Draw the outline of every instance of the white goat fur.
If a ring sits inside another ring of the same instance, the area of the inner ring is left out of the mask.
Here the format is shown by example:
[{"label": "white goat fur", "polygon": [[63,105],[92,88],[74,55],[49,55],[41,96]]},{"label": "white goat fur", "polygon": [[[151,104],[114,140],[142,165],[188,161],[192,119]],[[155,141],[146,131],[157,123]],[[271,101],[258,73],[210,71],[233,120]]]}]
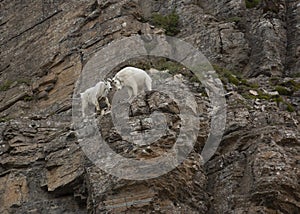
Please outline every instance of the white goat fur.
[{"label": "white goat fur", "polygon": [[[111,88],[110,82],[106,81],[105,82],[101,81],[100,81],[93,87],[89,88],[82,93],[80,93],[82,105],[82,116],[84,117],[86,116],[85,112],[88,107],[89,104],[93,104],[96,108],[97,112],[101,110],[99,104],[98,99],[100,98],[104,98],[105,96],[105,101],[108,107],[109,108],[110,108],[110,104],[107,97],[108,93]],[[101,113],[102,116],[104,113],[102,110]]]},{"label": "white goat fur", "polygon": [[126,67],[122,69],[113,77],[113,82],[117,89],[119,90],[123,87],[127,87],[129,98],[130,99],[138,95],[138,91],[140,89],[144,90],[144,85],[148,91],[152,91],[152,80],[150,76],[143,70],[138,68],[132,67]]}]

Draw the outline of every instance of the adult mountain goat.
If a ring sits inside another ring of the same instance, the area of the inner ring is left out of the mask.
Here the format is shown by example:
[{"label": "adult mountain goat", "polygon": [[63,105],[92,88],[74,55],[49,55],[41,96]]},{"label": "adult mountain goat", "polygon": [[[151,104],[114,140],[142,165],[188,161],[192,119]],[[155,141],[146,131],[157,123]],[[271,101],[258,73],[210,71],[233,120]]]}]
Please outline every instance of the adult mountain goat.
[{"label": "adult mountain goat", "polygon": [[138,68],[132,67],[126,67],[122,69],[114,76],[112,80],[117,89],[119,90],[123,87],[127,87],[129,98],[129,100],[131,100],[138,95],[138,90],[144,90],[145,88],[144,89],[145,85],[148,91],[152,91],[152,80],[150,76],[143,70]]},{"label": "adult mountain goat", "polygon": [[91,104],[95,106],[97,111],[101,111],[101,115],[105,114],[104,113],[104,109],[103,109],[101,110],[99,105],[98,99],[105,98],[105,101],[109,109],[111,105],[110,104],[107,97],[108,93],[111,88],[111,86],[110,81],[100,81],[93,87],[87,89],[82,93],[80,93],[82,105],[82,116],[85,117],[86,115],[86,110],[88,109],[88,105]]}]

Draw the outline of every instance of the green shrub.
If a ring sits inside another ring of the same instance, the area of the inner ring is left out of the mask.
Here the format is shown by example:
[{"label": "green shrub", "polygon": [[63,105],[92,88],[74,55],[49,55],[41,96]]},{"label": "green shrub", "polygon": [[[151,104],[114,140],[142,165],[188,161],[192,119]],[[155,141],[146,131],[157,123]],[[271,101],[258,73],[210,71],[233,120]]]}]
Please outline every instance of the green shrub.
[{"label": "green shrub", "polygon": [[240,82],[237,77],[236,79],[236,76],[235,76],[230,73],[225,73],[225,77],[227,78],[229,82],[235,85],[239,85]]},{"label": "green shrub", "polygon": [[279,103],[283,103],[284,101],[282,97],[281,96],[277,96],[273,98],[273,101],[275,101],[278,107]]},{"label": "green shrub", "polygon": [[294,92],[291,91],[285,87],[281,86],[276,86],[275,89],[280,95],[284,95],[288,96],[292,94]]},{"label": "green shrub", "polygon": [[245,0],[246,8],[250,8],[248,9],[256,7],[260,2],[260,0]]},{"label": "green shrub", "polygon": [[296,78],[300,77],[300,72],[296,73],[295,73],[290,76]]},{"label": "green shrub", "polygon": [[257,98],[266,100],[270,100],[273,96],[265,93],[261,91],[258,91],[258,95]]},{"label": "green shrub", "polygon": [[237,23],[241,21],[241,17],[235,16],[234,17],[230,17],[225,21],[230,22],[232,22]]},{"label": "green shrub", "polygon": [[220,75],[220,79],[221,79],[223,83],[227,83],[226,82],[224,78],[226,78],[227,79],[229,83],[231,83],[235,85],[239,85],[240,83],[239,79],[229,70],[225,68],[221,67],[217,65],[213,65],[214,68],[216,72]]},{"label": "green shrub", "polygon": [[0,123],[6,122],[12,119],[8,117],[0,117]]},{"label": "green shrub", "polygon": [[21,78],[23,79],[18,79],[17,82],[19,84],[23,84],[30,85],[31,81],[32,80],[25,78]]},{"label": "green shrub", "polygon": [[165,58],[158,60],[155,64],[154,62],[154,67],[159,70],[168,70],[170,74],[174,74],[172,75],[179,73],[183,70],[184,66],[181,65],[181,64],[168,60]]},{"label": "green shrub", "polygon": [[6,80],[5,82],[0,85],[0,91],[5,91],[9,89],[13,83],[14,82],[10,80]]},{"label": "green shrub", "polygon": [[141,16],[140,22],[141,21],[142,23],[146,23],[150,20],[149,19],[144,17],[145,16]]},{"label": "green shrub", "polygon": [[247,80],[246,79],[242,79],[240,80],[241,84],[246,85],[248,86],[249,84]]},{"label": "green shrub", "polygon": [[280,78],[276,76],[273,76],[269,78],[269,83],[272,85],[277,85],[279,83],[280,79]]},{"label": "green shrub", "polygon": [[245,92],[240,94],[243,96],[241,97],[245,97],[243,98],[251,100],[253,99],[256,99],[257,97],[253,95],[248,92],[247,93]]},{"label": "green shrub", "polygon": [[294,112],[295,110],[293,106],[289,103],[286,102],[285,104],[287,105],[287,108],[286,108],[288,112]]},{"label": "green shrub", "polygon": [[15,85],[23,84],[30,85],[31,80],[30,79],[22,78],[18,78],[20,79],[8,80],[7,80],[0,84],[0,91],[5,91],[9,89],[15,82],[17,84]]},{"label": "green shrub", "polygon": [[144,70],[148,70],[152,67],[150,63],[151,62],[130,62],[129,61],[128,66],[131,66],[139,68]]},{"label": "green shrub", "polygon": [[282,83],[281,85],[285,86],[286,87],[292,87],[293,92],[294,91],[296,91],[300,90],[300,83],[297,83],[295,80],[291,79],[293,80],[289,80],[287,81]]},{"label": "green shrub", "polygon": [[32,96],[26,96],[26,98],[25,96],[23,100],[26,102],[29,102],[33,100],[34,97]]},{"label": "green shrub", "polygon": [[189,80],[192,82],[197,82],[201,83],[201,82],[198,78],[197,76],[193,75]]},{"label": "green shrub", "polygon": [[254,89],[258,89],[259,87],[258,83],[250,83],[249,86]]},{"label": "green shrub", "polygon": [[278,107],[280,103],[282,103],[286,105],[286,110],[289,112],[294,112],[295,110],[293,106],[291,106],[293,105],[283,99],[281,96],[275,96],[277,97],[273,97],[272,100],[276,102]]},{"label": "green shrub", "polygon": [[258,95],[256,96],[249,93],[249,91],[247,91],[241,92],[241,95],[246,99],[258,99],[270,101],[271,100],[275,101],[278,105],[280,103],[278,102],[283,102],[283,101],[282,97],[280,97],[277,95],[272,95],[262,92],[264,91],[258,90],[257,91]]},{"label": "green shrub", "polygon": [[181,31],[178,29],[179,21],[179,17],[175,10],[173,12],[165,16],[162,15],[158,13],[153,14],[152,17],[151,21],[153,24],[166,30],[166,35],[173,36],[179,33]]}]

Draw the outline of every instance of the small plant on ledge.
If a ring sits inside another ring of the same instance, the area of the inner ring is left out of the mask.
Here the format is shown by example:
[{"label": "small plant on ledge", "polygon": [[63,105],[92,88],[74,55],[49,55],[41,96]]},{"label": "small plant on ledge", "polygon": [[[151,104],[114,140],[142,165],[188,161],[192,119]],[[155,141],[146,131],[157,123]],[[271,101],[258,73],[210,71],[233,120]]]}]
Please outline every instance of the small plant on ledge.
[{"label": "small plant on ledge", "polygon": [[152,16],[152,17],[151,21],[153,25],[160,27],[166,30],[166,35],[171,36],[173,36],[179,33],[181,31],[178,29],[179,21],[179,16],[174,10],[173,12],[165,16],[158,13],[154,13]]},{"label": "small plant on ledge", "polygon": [[256,7],[260,2],[260,0],[245,0],[246,8],[250,9]]}]

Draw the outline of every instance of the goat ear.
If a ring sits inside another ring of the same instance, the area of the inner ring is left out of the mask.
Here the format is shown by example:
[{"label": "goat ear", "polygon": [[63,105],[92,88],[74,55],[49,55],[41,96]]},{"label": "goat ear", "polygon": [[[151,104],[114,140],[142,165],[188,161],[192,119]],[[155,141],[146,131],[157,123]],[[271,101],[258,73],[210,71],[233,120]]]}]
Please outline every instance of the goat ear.
[{"label": "goat ear", "polygon": [[108,82],[112,82],[112,79],[111,78],[107,78],[107,79]]}]

